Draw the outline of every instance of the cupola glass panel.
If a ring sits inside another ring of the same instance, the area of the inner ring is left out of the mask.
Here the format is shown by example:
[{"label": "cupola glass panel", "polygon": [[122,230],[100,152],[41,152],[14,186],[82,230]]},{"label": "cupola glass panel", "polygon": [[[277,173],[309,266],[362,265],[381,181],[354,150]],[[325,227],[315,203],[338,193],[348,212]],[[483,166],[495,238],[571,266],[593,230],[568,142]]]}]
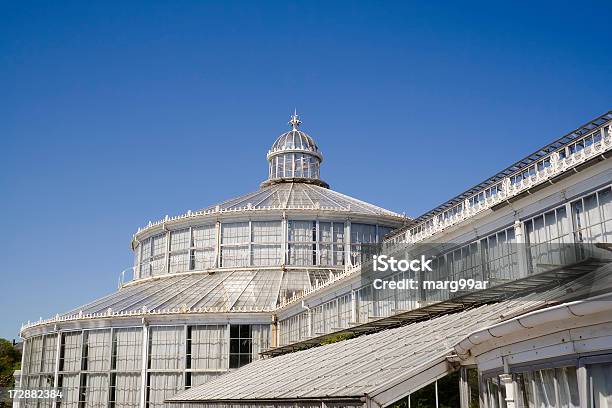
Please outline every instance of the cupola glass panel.
[{"label": "cupola glass panel", "polygon": [[269,166],[268,179],[263,185],[267,185],[287,181],[297,181],[308,182],[322,186],[327,187],[327,184],[320,179],[320,165],[322,161],[322,156],[315,142],[309,135],[298,129],[301,123],[296,113],[294,113],[289,123],[292,129],[278,137],[267,155]]}]

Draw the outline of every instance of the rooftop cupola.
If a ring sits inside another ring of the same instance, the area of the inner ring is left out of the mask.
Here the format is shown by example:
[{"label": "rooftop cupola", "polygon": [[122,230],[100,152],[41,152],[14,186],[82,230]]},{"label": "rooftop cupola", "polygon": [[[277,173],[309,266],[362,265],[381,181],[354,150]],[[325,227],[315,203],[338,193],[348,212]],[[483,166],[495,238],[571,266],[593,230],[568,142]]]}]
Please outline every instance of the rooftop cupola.
[{"label": "rooftop cupola", "polygon": [[288,123],[291,128],[288,132],[284,133],[278,137],[267,154],[267,159],[269,163],[269,168],[268,179],[262,183],[262,186],[285,182],[301,182],[313,184],[328,188],[328,184],[320,179],[320,165],[323,159],[322,155],[313,139],[307,134],[299,129],[301,122],[295,110]]}]

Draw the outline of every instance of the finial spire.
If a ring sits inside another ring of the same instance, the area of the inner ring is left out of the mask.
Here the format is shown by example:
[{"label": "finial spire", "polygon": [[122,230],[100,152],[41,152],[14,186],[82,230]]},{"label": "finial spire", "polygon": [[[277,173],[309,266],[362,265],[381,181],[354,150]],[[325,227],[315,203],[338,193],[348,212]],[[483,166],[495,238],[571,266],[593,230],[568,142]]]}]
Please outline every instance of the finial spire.
[{"label": "finial spire", "polygon": [[297,115],[297,111],[295,108],[293,113],[289,122],[289,125],[293,127],[291,128],[296,131],[302,122],[299,120],[299,116]]}]

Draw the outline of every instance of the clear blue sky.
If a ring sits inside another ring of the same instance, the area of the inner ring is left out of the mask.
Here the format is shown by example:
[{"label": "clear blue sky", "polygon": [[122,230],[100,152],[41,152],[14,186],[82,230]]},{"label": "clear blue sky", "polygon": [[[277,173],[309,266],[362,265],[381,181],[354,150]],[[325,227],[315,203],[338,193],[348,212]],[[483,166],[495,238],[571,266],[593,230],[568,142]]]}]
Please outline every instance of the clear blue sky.
[{"label": "clear blue sky", "polygon": [[547,3],[451,2],[214,2],[59,2],[0,2],[0,252],[2,280],[0,336],[15,338],[21,322],[54,315],[115,290],[119,271],[133,264],[129,244],[133,231],[152,220],[197,209],[255,189],[266,176],[265,152],[285,127],[291,111],[297,106],[307,132],[314,137],[325,155],[322,176],[336,190],[412,216],[419,215],[571,129],[612,108],[611,3]]}]

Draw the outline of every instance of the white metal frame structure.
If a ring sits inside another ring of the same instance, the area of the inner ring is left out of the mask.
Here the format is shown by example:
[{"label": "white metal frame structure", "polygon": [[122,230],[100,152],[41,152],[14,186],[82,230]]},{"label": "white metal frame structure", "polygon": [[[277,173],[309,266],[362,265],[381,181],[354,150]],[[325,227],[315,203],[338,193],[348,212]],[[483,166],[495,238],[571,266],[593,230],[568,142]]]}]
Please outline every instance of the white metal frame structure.
[{"label": "white metal frame structure", "polygon": [[[497,189],[487,197],[486,190],[491,188],[490,183],[483,183],[484,200],[472,200],[464,213],[453,209],[456,218],[438,229],[425,232],[418,226],[429,225],[427,217],[420,217],[411,225],[388,239],[388,243],[447,242],[453,263],[457,252],[460,267],[474,268],[463,261],[463,248],[476,247],[483,267],[496,271],[499,279],[508,280],[539,272],[539,265],[549,262],[565,263],[558,244],[588,242],[612,243],[612,171],[608,159],[612,145],[611,113],[608,113],[545,148],[535,156],[521,161],[509,172],[501,172],[512,182],[506,192]],[[234,381],[241,385],[226,393],[213,383],[173,397],[171,401],[184,408],[199,406],[223,407],[234,406],[387,406],[412,393],[444,375],[461,363],[453,359],[451,350],[438,360],[431,358],[412,374],[412,379],[388,379],[378,395],[374,390],[361,395],[359,389],[349,398],[345,392],[358,383],[351,380],[356,373],[362,373],[364,379],[373,372],[379,373],[381,353],[376,352],[378,338],[376,333],[363,361],[352,370],[347,361],[333,361],[327,372],[325,361],[334,358],[323,351],[331,345],[287,355],[293,363],[283,360],[283,356],[273,358],[273,365],[284,363],[288,368],[313,364],[313,378],[299,378],[301,373],[285,374],[290,384],[285,386],[283,376],[277,377],[278,368],[266,370],[266,360],[225,378],[223,384]],[[298,350],[307,344],[304,340],[325,333],[333,333],[341,329],[372,320],[372,325],[385,324],[382,317],[404,312],[411,308],[419,310],[418,300],[388,305],[389,299],[371,299],[365,303],[360,300],[360,294],[370,288],[360,287],[360,267],[356,266],[317,287],[284,303],[276,312],[279,320],[277,329],[278,343]],[[612,352],[612,344],[605,335],[610,329],[601,328],[604,334],[595,340],[604,354]],[[605,278],[610,288],[610,270],[603,270],[591,280],[602,290]],[[507,406],[499,394],[490,403],[483,400],[480,404],[489,408]],[[261,377],[269,376],[279,391],[275,393],[261,384]],[[350,341],[339,342],[348,355],[359,354]],[[507,251],[501,245],[510,242],[522,245],[523,251]],[[558,163],[547,164],[547,154],[559,154]],[[413,338],[405,344],[411,350],[418,345],[418,339]],[[462,388],[462,407],[467,407],[466,390]],[[498,384],[504,379],[502,371],[482,378],[492,378],[500,374]],[[527,175],[520,180],[515,176],[523,173],[521,166],[526,167]],[[256,381],[249,378],[252,369],[258,372]],[[345,378],[337,379],[335,371],[347,373]],[[480,193],[471,191],[467,198],[478,197]],[[368,359],[377,369],[367,370]],[[299,394],[292,394],[292,387],[299,389]],[[440,371],[431,371],[440,362]],[[401,341],[391,355],[401,349]],[[488,390],[486,380],[481,390]],[[436,208],[435,216],[443,214]],[[434,224],[433,214],[429,219]]]},{"label": "white metal frame structure", "polygon": [[376,233],[367,240],[381,241],[384,235],[406,223],[406,217],[331,190],[320,178],[321,152],[312,138],[297,128],[301,123],[295,112],[290,121],[292,129],[278,137],[268,154],[269,176],[259,190],[201,210],[151,223],[134,234],[131,244],[134,254],[134,267],[121,274],[118,291],[49,319],[23,325],[21,334],[25,342],[24,365],[19,383],[28,388],[61,388],[65,395],[60,400],[23,400],[23,406],[110,407],[154,408],[163,406],[163,401],[178,391],[207,382],[223,373],[258,359],[261,351],[276,345],[276,335],[272,324],[274,311],[282,303],[329,280],[351,266],[352,255],[363,234],[356,234],[363,224]]},{"label": "white metal frame structure", "polygon": [[[407,225],[385,239],[389,247],[426,242],[447,242],[444,264],[438,264],[440,277],[487,272],[501,283],[534,274],[541,263],[565,263],[563,253],[549,250],[555,244],[612,241],[612,170],[608,158],[612,149],[612,116],[609,112],[412,222],[402,216],[329,190],[314,170],[305,173],[309,176],[296,178],[294,173],[279,173],[277,157],[287,154],[294,170],[297,150],[318,166],[322,157],[317,147],[297,129],[299,119],[292,117],[292,130],[280,137],[269,155],[269,178],[258,191],[205,209],[151,223],[133,236],[135,262],[133,280],[121,279],[119,291],[64,314],[22,326],[27,362],[20,382],[28,387],[46,381],[49,386],[63,385],[76,406],[115,406],[117,398],[130,399],[125,406],[156,407],[182,387],[205,385],[173,400],[186,408],[203,403],[220,406],[386,406],[441,377],[461,363],[447,358],[452,344],[411,363],[407,378],[387,377],[387,383],[372,387],[371,371],[380,364],[372,350],[380,345],[358,338],[327,349],[344,350],[338,354],[321,354],[330,363],[321,377],[315,361],[294,357],[252,363],[255,368],[276,367],[278,361],[306,364],[313,370],[301,372],[289,363],[269,372],[271,376],[280,370],[312,393],[279,395],[273,401],[231,394],[244,389],[255,394],[269,390],[261,385],[261,372],[249,365],[234,374],[243,382],[225,394],[205,387],[217,375],[230,369],[230,358],[256,360],[260,351],[288,346],[299,349],[301,343],[354,325],[393,319],[394,315],[448,301],[448,294],[441,292],[435,299],[401,298],[386,292],[374,296],[361,284],[358,252],[364,243],[381,241],[391,228]],[[114,370],[113,355],[123,355],[104,346],[119,330],[131,327],[141,332],[141,349],[133,342],[135,356],[140,352],[139,369]],[[500,316],[494,303],[475,313],[481,317],[494,310],[491,320],[475,318],[475,325],[457,325],[440,326],[436,333],[459,341],[470,331],[481,330]],[[83,355],[84,332],[95,332],[93,349],[110,353],[108,366],[89,365],[90,354]],[[59,362],[75,353],[73,343],[55,342],[53,369],[40,361],[52,361],[53,338],[79,338],[78,361],[64,367]],[[250,325],[250,339],[229,334],[241,325]],[[338,399],[321,397],[354,385],[361,394],[337,392]],[[404,349],[415,349],[407,328]],[[352,345],[363,343],[362,354],[352,354]],[[248,342],[232,354],[232,341]],[[423,330],[422,343],[431,346],[428,330]],[[393,335],[384,332],[369,336],[381,340]],[[198,354],[212,349],[213,358]],[[317,348],[301,353],[316,356]],[[509,250],[518,243],[524,250]],[[347,374],[338,378],[334,369]],[[531,309],[520,307],[516,313]]]}]

